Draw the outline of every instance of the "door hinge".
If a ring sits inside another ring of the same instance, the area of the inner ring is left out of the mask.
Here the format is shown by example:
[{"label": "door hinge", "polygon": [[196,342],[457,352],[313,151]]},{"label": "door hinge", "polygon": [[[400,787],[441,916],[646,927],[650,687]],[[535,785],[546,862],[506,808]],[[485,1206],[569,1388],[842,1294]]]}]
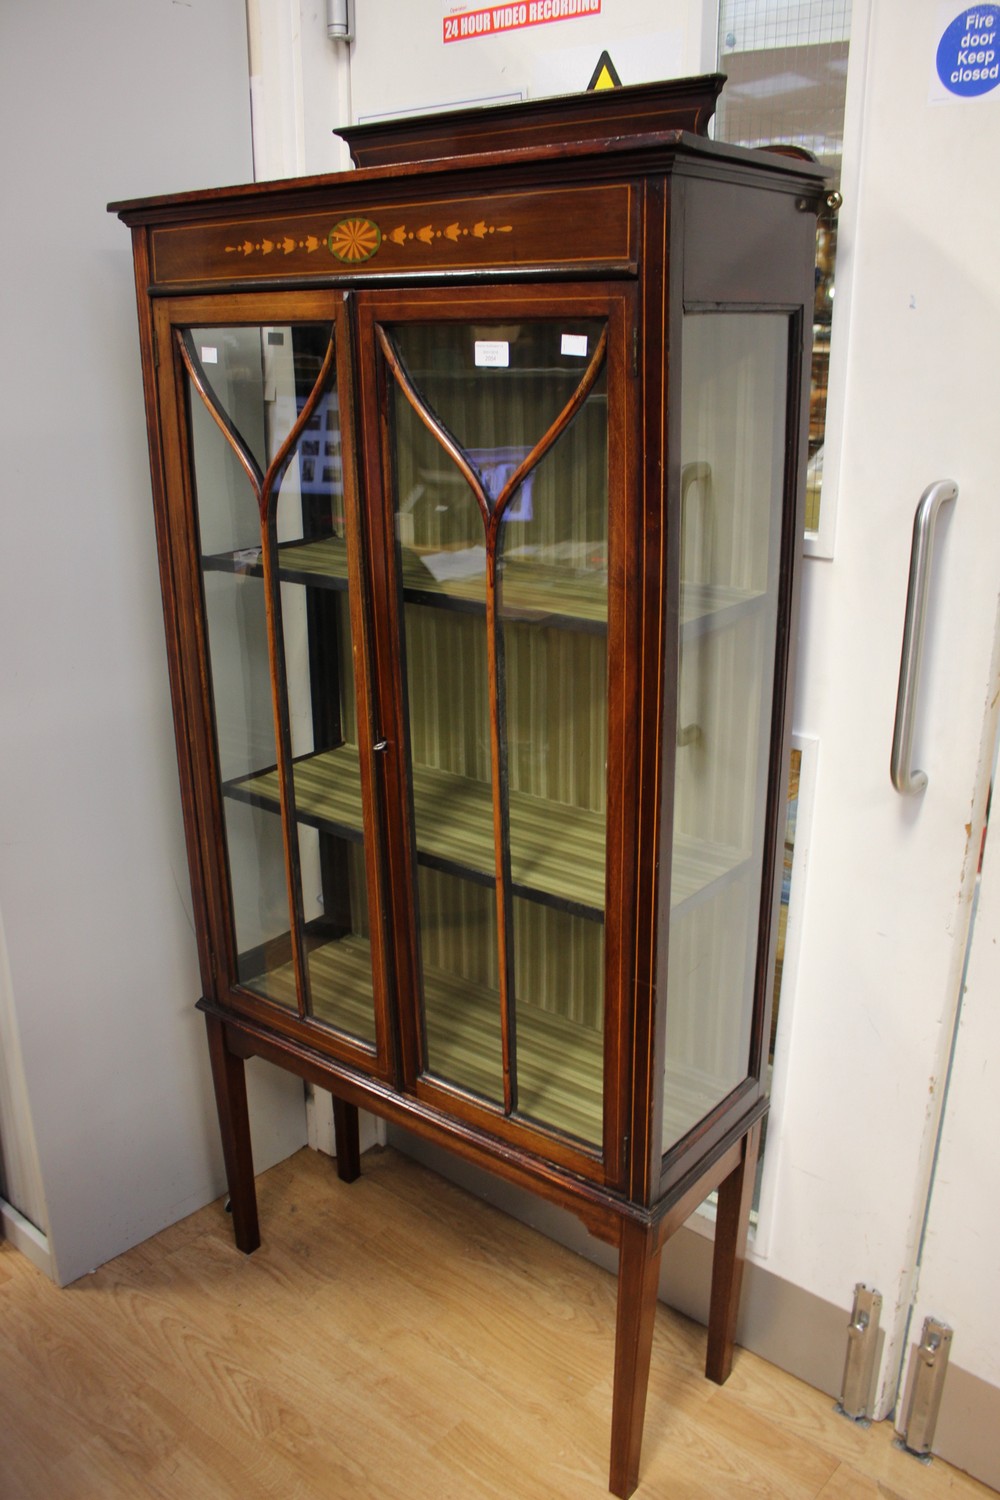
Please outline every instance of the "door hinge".
[{"label": "door hinge", "polygon": [[855,1421],[869,1423],[871,1416],[871,1394],[879,1342],[878,1336],[882,1297],[878,1291],[859,1283],[855,1286],[853,1306],[848,1331],[848,1340],[841,1394],[836,1410]]},{"label": "door hinge", "polygon": [[941,1403],[944,1381],[947,1370],[953,1331],[949,1326],[932,1317],[925,1317],[920,1345],[913,1350],[910,1369],[910,1383],[902,1426],[896,1429],[900,1446],[915,1456],[929,1459]]}]

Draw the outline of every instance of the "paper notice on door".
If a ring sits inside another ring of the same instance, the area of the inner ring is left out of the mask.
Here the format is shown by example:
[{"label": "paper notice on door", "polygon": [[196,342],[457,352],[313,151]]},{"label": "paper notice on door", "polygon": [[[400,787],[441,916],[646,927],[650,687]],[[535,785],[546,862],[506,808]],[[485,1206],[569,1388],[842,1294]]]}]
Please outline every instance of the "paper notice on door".
[{"label": "paper notice on door", "polygon": [[562,21],[569,21],[601,14],[602,0],[522,0],[518,3],[504,4],[489,7],[446,0],[442,37],[444,44]]}]

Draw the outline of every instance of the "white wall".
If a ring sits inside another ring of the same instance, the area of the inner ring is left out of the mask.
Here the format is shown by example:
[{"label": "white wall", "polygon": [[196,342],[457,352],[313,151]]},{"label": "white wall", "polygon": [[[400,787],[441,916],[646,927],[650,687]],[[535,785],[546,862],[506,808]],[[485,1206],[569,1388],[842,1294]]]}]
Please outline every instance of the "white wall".
[{"label": "white wall", "polygon": [[[201,1021],[192,1004],[200,994],[179,809],[152,521],[129,234],[104,208],[109,199],[244,180],[252,176],[246,27],[243,0],[92,0],[85,6],[4,5],[0,19],[0,162],[5,228],[0,251],[6,349],[0,444],[4,459],[0,571],[0,903],[9,954],[10,980],[57,1275],[65,1283],[220,1193],[224,1185]],[[279,1159],[306,1139],[301,1084],[263,1068],[252,1076],[258,1166]]]},{"label": "white wall", "polygon": [[716,63],[716,7],[691,0],[602,0],[601,13],[443,44],[442,26],[447,6],[440,0],[407,0],[401,15],[401,0],[356,0],[356,34],[350,47],[327,40],[325,6],[314,0],[248,0],[256,178],[260,179],[343,170],[350,165],[346,148],[334,133],[338,126],[387,114],[404,114],[467,103],[575,92],[586,87],[606,48],[624,84],[715,70]]},{"label": "white wall", "polygon": [[399,25],[398,0],[357,0],[357,39],[353,51],[351,77],[355,121],[386,113],[404,113],[471,102],[562,94],[586,89],[603,50],[607,50],[624,85],[715,70],[715,7],[697,0],[602,0],[601,13],[443,43],[443,21],[446,11],[460,8],[437,0],[407,0],[404,32]]}]

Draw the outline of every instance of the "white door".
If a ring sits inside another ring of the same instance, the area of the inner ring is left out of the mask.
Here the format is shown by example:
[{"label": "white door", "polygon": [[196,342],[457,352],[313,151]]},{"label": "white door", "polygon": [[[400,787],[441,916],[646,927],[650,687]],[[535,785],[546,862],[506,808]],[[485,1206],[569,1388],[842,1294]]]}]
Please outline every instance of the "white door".
[{"label": "white door", "polygon": [[[954,1052],[919,1268],[918,1292],[909,1331],[907,1365],[913,1361],[913,1344],[920,1342],[926,1319],[951,1329],[952,1337],[939,1417],[933,1432],[933,1450],[1000,1490],[1000,1299],[997,1295],[997,1274],[1000,1263],[1000,1207],[996,1190],[1000,1166],[1000,836],[995,828],[986,850]],[[906,1420],[911,1388],[908,1379],[897,1425]],[[910,1430],[907,1436],[912,1445],[921,1435]]]},{"label": "white door", "polygon": [[[833,1303],[848,1303],[855,1280],[877,1286],[884,1297],[880,1414],[894,1405],[957,1009],[995,727],[993,652],[1000,578],[1000,502],[996,465],[1000,212],[994,186],[1000,131],[1000,88],[971,97],[948,91],[936,73],[938,46],[958,10],[926,0],[900,7],[855,3],[849,99],[861,136],[845,143],[845,204],[837,288],[850,302],[835,331],[831,398],[842,392],[829,429],[826,502],[837,507],[832,557],[807,564],[797,727],[819,741],[815,799],[796,988],[791,1004],[787,1085],[778,1129],[777,1176],[769,1237],[771,1270]],[[929,784],[921,794],[904,798],[891,788],[888,770],[914,508],[927,484],[944,477],[958,483],[958,500],[941,511],[914,749]],[[996,1163],[995,1136],[966,1161],[960,1192],[975,1201],[988,1152]],[[972,1082],[964,1078],[951,1092],[955,1109]]]},{"label": "white door", "polygon": [[[972,96],[950,91],[936,73],[939,42],[960,17],[951,0],[911,0],[907,6],[854,0],[823,520],[805,569],[795,728],[809,745],[802,780],[811,784],[809,827],[800,808],[799,843],[809,843],[809,869],[796,871],[796,953],[786,972],[760,1230],[752,1257],[765,1270],[843,1314],[844,1341],[831,1360],[839,1369],[855,1282],[880,1288],[886,1337],[878,1384],[878,1413],[887,1414],[896,1400],[956,1019],[995,731],[993,654],[1000,569],[1000,489],[997,478],[1000,211],[995,181],[1000,131],[1000,87]],[[444,41],[444,17],[467,6],[429,0],[363,0],[350,68],[353,119],[474,100],[556,92],[584,86],[605,47],[625,82],[714,69],[717,8],[710,0],[604,0],[597,14]],[[914,510],[927,484],[947,477],[959,486],[958,500],[940,513],[914,749],[929,784],[920,795],[903,797],[890,785],[889,765]],[[956,1147],[955,1192],[964,1204],[976,1201],[989,1136],[969,1160]],[[956,1119],[988,1085],[957,1070],[948,1111]],[[992,29],[991,10],[961,14],[978,36]],[[971,1282],[973,1265],[960,1248],[956,1268],[943,1274]],[[931,1224],[946,1214],[940,1176]],[[787,13],[788,3],[758,0],[756,9]],[[819,9],[843,11],[843,0],[812,0]],[[961,1363],[962,1333],[956,1327],[953,1364]]]}]

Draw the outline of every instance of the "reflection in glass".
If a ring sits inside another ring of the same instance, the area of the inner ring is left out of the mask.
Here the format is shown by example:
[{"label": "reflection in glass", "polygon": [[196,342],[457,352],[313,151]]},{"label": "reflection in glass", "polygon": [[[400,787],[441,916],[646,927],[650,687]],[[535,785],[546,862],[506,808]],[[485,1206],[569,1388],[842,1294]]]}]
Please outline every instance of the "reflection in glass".
[{"label": "reflection in glass", "polygon": [[[719,10],[719,68],[729,79],[719,101],[714,133],[716,139],[751,147],[765,147],[777,141],[807,150],[827,169],[827,191],[840,189],[850,40],[852,23],[852,0],[838,0],[826,5],[802,4],[782,7],[780,13],[766,0],[722,0]],[[817,224],[811,391],[805,521],[807,533],[819,529],[837,250],[837,213],[823,208]]]},{"label": "reflection in glass", "polygon": [[[454,439],[476,478],[474,487],[396,385],[393,402],[393,447],[398,552],[404,607],[408,705],[427,1067],[435,1076],[503,1105],[500,954],[509,946],[513,992],[516,1113],[595,1144],[602,1139],[603,930],[607,655],[607,407],[603,371],[573,420],[505,501],[498,526],[489,521],[520,465],[563,415],[598,348],[602,323],[558,323],[395,325],[393,344],[426,412]],[[487,598],[489,549],[495,556],[497,689],[491,705]],[[511,889],[509,942],[500,943],[495,813],[503,835],[500,885]],[[491,706],[499,732],[501,783],[493,775]]]},{"label": "reflection in glass", "polygon": [[[205,599],[239,978],[248,988],[290,1008],[303,1009],[369,1043],[375,1040],[350,635],[339,415],[336,390],[328,379],[280,473],[267,474],[309,404],[331,343],[329,327],[194,328],[185,341],[193,372],[189,402]],[[292,837],[285,857],[271,659],[260,499],[268,475],[277,555],[273,644],[281,653],[274,665],[284,720],[282,735],[295,768],[288,811]],[[346,833],[329,810],[345,788],[357,815]],[[297,924],[307,973],[296,977],[292,923]],[[314,791],[300,817],[299,779]],[[287,880],[289,867],[296,883],[290,902]]]},{"label": "reflection in glass", "polygon": [[692,314],[684,318],[682,357],[682,470],[681,641],[676,764],[663,1149],[667,1150],[747,1077],[763,864],[763,837],[773,696],[788,359],[788,322],[782,315]]}]

